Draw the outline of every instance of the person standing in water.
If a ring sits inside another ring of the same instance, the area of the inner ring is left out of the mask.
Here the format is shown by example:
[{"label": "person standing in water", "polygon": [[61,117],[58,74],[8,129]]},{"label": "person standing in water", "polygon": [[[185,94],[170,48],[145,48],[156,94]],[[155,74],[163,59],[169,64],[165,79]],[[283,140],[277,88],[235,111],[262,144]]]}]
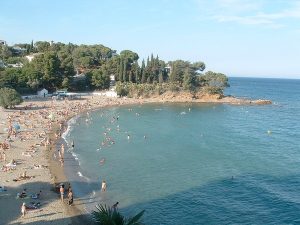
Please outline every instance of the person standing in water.
[{"label": "person standing in water", "polygon": [[22,218],[23,217],[25,217],[26,211],[27,213],[26,206],[25,202],[24,201],[21,207]]},{"label": "person standing in water", "polygon": [[64,144],[61,144],[61,154],[63,158],[64,156]]},{"label": "person standing in water", "polygon": [[61,185],[60,188],[61,201],[63,202],[64,200],[64,185]]},{"label": "person standing in water", "polygon": [[72,189],[69,189],[68,196],[68,204],[71,205],[73,204],[73,194]]},{"label": "person standing in water", "polygon": [[105,192],[106,190],[106,185],[107,187],[106,182],[104,179],[102,182],[101,189],[101,191]]}]

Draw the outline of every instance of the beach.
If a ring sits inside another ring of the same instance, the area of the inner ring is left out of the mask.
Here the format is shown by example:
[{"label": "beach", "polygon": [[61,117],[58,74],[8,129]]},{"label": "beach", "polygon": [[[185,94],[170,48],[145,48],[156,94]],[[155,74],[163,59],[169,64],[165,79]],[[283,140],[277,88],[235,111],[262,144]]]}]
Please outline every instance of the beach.
[{"label": "beach", "polygon": [[[1,224],[44,224],[48,221],[59,221],[59,224],[73,224],[77,218],[76,212],[80,214],[79,210],[73,210],[76,206],[76,193],[75,196],[75,201],[72,208],[68,207],[66,199],[62,204],[58,193],[54,192],[55,188],[55,184],[66,181],[63,170],[58,160],[53,159],[53,153],[55,144],[61,137],[55,137],[53,131],[62,132],[64,131],[59,129],[59,123],[63,124],[67,119],[86,110],[90,110],[95,108],[128,103],[137,103],[141,100],[119,99],[113,99],[97,96],[89,96],[79,100],[65,101],[40,100],[26,101],[15,109],[11,110],[0,109],[0,119],[1,143],[5,143],[9,145],[9,149],[1,149],[1,155],[5,152],[5,161],[1,158],[0,186],[5,188],[0,192]],[[31,202],[40,203],[40,207],[28,211],[24,218],[21,217],[21,206],[24,201],[30,207]],[[18,125],[16,134],[7,139],[7,129],[10,123],[14,126]],[[17,194],[22,192],[25,188],[27,195],[25,198],[17,198]],[[38,199],[32,199],[30,195],[38,193],[42,191]],[[26,176],[22,179],[22,175],[26,170]],[[51,144],[47,144],[47,139]]]},{"label": "beach", "polygon": [[[56,148],[61,142],[61,135],[66,128],[65,124],[67,120],[83,112],[103,107],[130,104],[139,104],[155,102],[187,102],[186,98],[174,98],[172,97],[140,99],[124,98],[112,98],[93,95],[95,96],[85,96],[80,99],[74,100],[27,100],[12,110],[7,110],[1,109],[0,114],[0,142],[4,144],[1,150],[1,157],[0,164],[1,168],[0,177],[0,185],[4,190],[0,191],[1,224],[75,224],[82,220],[82,206],[76,198],[76,193],[74,193],[74,202],[72,206],[68,206],[67,199],[61,202],[58,190],[60,183],[68,184],[67,178],[64,176],[63,165],[59,159]],[[238,104],[249,104],[248,100],[236,100],[235,98],[227,99],[207,98],[193,101],[194,102],[208,102]],[[32,209],[28,210],[26,216],[21,218],[21,206],[23,202]],[[25,189],[26,197],[22,198],[17,198],[18,193],[21,193]],[[14,132],[7,138],[10,127]],[[68,195],[65,189],[65,197]],[[38,193],[38,198],[31,198],[36,196]],[[5,153],[5,162],[4,157],[2,153]]]}]

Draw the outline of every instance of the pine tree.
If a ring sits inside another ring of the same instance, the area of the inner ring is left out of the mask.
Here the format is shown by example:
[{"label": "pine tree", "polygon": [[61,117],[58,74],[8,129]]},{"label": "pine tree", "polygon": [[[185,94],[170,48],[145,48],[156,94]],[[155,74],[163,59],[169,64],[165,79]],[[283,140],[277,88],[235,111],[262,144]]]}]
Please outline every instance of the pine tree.
[{"label": "pine tree", "polygon": [[190,70],[189,68],[186,68],[184,73],[183,82],[183,88],[186,90],[191,90],[189,91],[193,90],[194,86],[194,78],[193,74]]}]

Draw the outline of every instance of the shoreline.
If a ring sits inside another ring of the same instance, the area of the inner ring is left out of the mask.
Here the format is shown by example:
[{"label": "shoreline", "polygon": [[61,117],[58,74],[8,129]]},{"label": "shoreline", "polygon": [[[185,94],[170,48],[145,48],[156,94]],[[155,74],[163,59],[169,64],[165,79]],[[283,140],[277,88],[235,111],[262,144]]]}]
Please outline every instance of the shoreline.
[{"label": "shoreline", "polygon": [[[199,103],[216,104],[245,105],[259,105],[272,104],[272,102],[268,100],[255,100],[241,99],[229,96],[225,97],[226,101],[221,101],[224,99],[216,99],[218,100],[213,102],[209,101],[209,102],[201,100],[191,100],[187,101],[184,99],[178,99],[166,101],[162,99],[160,102],[157,98],[142,99],[145,101],[141,102],[139,100],[141,99],[130,98],[128,99],[138,100],[138,102],[134,102],[119,104],[117,103],[109,105],[101,106],[81,111],[76,114],[65,119],[62,129],[63,133],[67,132],[68,126],[69,121],[76,117],[79,117],[84,114],[88,112],[98,110],[109,107],[118,106],[132,105],[139,104],[147,104],[156,103],[160,104],[165,103]],[[81,215],[82,217],[72,221],[74,225],[76,223],[80,224],[84,223],[85,224],[92,222],[89,215],[85,215],[86,211],[82,206],[83,205],[80,199],[74,199],[74,203],[76,201],[80,203],[80,204],[69,209],[70,215],[75,216]],[[61,178],[56,180],[55,184],[64,183],[69,183],[68,177],[65,171],[65,167],[60,167],[59,163],[56,163],[56,168],[50,169],[51,174]],[[56,140],[56,145],[60,144],[66,140],[62,137]],[[59,177],[58,173],[63,173],[63,175]],[[51,151],[53,154],[56,149]],[[72,156],[75,162],[76,161],[73,155]],[[52,157],[52,161],[56,161]],[[58,127],[58,124],[55,125]]]},{"label": "shoreline", "polygon": [[[57,139],[55,139],[55,133],[61,131],[66,132],[66,130],[68,127],[68,122],[75,117],[79,115],[85,113],[83,112],[79,112],[81,113],[68,117],[64,122],[61,130],[59,128],[59,124],[55,123],[54,127],[48,135],[48,136],[53,142],[48,152],[49,168],[50,172],[53,177],[53,189],[52,191],[58,194],[55,189],[59,184],[64,183],[65,185],[70,183],[68,178],[65,172],[65,167],[62,167],[58,161],[53,158],[53,154],[58,151],[57,150],[60,144],[64,143],[66,146],[66,143],[63,137],[61,137]],[[63,205],[71,218],[72,224],[88,224],[91,222],[87,215],[85,215],[85,212],[83,208],[80,200],[76,198],[76,193],[74,193],[74,201],[73,206],[69,206],[66,204]]]},{"label": "shoreline", "polygon": [[[257,102],[230,97],[219,99],[215,97],[211,98],[197,99],[193,100],[185,98],[168,98],[162,96],[143,99],[127,98],[114,98],[99,96],[86,96],[80,100],[56,101],[52,101],[49,99],[27,100],[16,109],[12,110],[6,110],[0,109],[0,118],[2,122],[0,125],[0,131],[8,127],[8,118],[11,117],[13,122],[17,122],[22,127],[16,138],[12,138],[11,148],[5,151],[6,155],[6,162],[0,161],[2,166],[6,165],[11,159],[16,159],[18,163],[15,169],[7,172],[0,172],[1,181],[0,186],[5,186],[7,190],[6,193],[0,193],[1,200],[6,199],[8,202],[0,201],[0,207],[8,209],[0,213],[4,223],[14,223],[33,222],[36,224],[44,224],[44,221],[55,221],[60,224],[76,224],[87,223],[86,216],[86,212],[80,207],[80,203],[70,207],[66,204],[60,203],[59,194],[54,192],[54,185],[61,182],[68,182],[64,169],[57,160],[53,160],[53,155],[57,149],[57,145],[62,142],[62,137],[56,139],[55,134],[59,129],[59,123],[63,123],[62,130],[65,129],[69,120],[86,112],[96,110],[107,107],[136,104],[159,103],[204,103],[242,105],[261,105]],[[15,197],[16,193],[20,193],[25,186],[29,192],[37,192],[40,188],[42,192],[41,200],[42,206],[38,212],[38,210],[24,218],[20,217],[20,208],[21,201],[16,201]],[[34,177],[27,181],[14,182],[11,180],[19,174],[25,170]],[[29,154],[31,157],[23,156],[33,144],[36,149]],[[50,146],[45,146],[44,143],[47,137],[51,138],[52,142]],[[0,133],[0,142],[4,142],[6,133]],[[37,164],[45,167],[37,170],[31,167]],[[74,192],[74,202],[79,203]],[[263,102],[263,104],[270,104],[270,102]],[[49,118],[51,114],[54,120]],[[23,108],[29,105],[28,109]],[[2,216],[3,213],[7,214]]]}]

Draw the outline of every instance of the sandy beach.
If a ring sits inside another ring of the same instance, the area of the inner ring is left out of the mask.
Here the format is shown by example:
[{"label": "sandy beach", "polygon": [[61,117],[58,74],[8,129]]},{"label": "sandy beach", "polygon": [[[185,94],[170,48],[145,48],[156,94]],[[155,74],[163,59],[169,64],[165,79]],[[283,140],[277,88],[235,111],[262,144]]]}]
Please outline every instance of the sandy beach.
[{"label": "sandy beach", "polygon": [[[7,110],[1,109],[0,114],[0,142],[5,144],[1,146],[0,175],[0,186],[5,188],[0,193],[0,206],[2,210],[0,212],[0,224],[76,224],[80,211],[76,210],[76,193],[75,196],[75,201],[72,207],[68,207],[66,199],[64,203],[61,202],[59,194],[54,191],[55,184],[66,181],[59,160],[52,160],[55,142],[59,140],[59,135],[55,136],[53,132],[62,133],[59,124],[81,112],[95,108],[128,103],[138,103],[142,100],[124,99],[113,99],[97,96],[89,96],[79,100],[65,101],[27,101],[13,110]],[[24,201],[27,207],[34,206],[32,203],[41,203],[36,209],[29,210],[25,217],[21,217],[21,206]],[[11,125],[16,127],[17,133],[12,135],[7,140],[7,128]],[[17,198],[17,194],[22,192],[26,188],[26,198]],[[38,199],[31,198],[31,196],[41,192]],[[22,177],[25,171],[26,176]],[[5,155],[5,162],[4,159],[3,152]],[[47,144],[49,140],[51,144]]]},{"label": "sandy beach", "polygon": [[[64,100],[58,101],[49,99],[45,100],[27,100],[13,110],[8,110],[0,109],[0,143],[2,143],[0,150],[1,154],[0,159],[0,185],[2,188],[0,194],[0,224],[78,224],[85,218],[82,214],[81,205],[76,198],[76,193],[74,193],[74,202],[72,206],[68,206],[68,200],[61,201],[57,185],[61,183],[69,184],[63,172],[63,166],[58,156],[53,157],[58,142],[65,128],[64,124],[67,120],[76,115],[85,111],[108,106],[128,104],[139,104],[155,102],[205,102],[237,104],[252,104],[251,100],[242,100],[230,97],[222,99],[214,98],[207,98],[197,99],[192,101],[187,98],[179,98],[175,96],[165,96],[157,98],[142,99],[120,98],[112,98],[100,96],[86,96],[76,100]],[[33,208],[28,210],[25,216],[21,218],[21,207],[24,201],[27,208]],[[16,197],[25,190],[26,194],[24,198]],[[11,128],[13,133],[7,138]],[[65,196],[68,194],[65,189]]]}]

